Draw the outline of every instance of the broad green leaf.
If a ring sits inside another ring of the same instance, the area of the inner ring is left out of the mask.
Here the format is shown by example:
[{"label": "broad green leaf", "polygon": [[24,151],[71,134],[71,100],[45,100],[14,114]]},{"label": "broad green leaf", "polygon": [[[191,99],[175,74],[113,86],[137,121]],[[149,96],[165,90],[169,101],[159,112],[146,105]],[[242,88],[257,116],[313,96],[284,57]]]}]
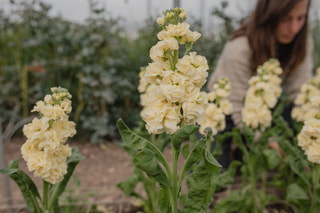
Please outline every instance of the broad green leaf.
[{"label": "broad green leaf", "polygon": [[247,149],[244,142],[242,138],[241,130],[239,128],[235,128],[231,131],[234,133],[233,138],[233,140],[237,146],[243,153],[246,152],[246,148]]},{"label": "broad green leaf", "polygon": [[182,210],[183,213],[195,213],[202,212],[208,208],[208,204],[212,202],[212,194],[214,190],[215,184],[213,181],[214,177],[218,175],[221,171],[221,167],[219,164],[207,150],[202,150],[202,157],[199,163],[191,175],[188,176],[187,180],[187,184],[189,189],[185,203]]},{"label": "broad green leaf", "polygon": [[214,207],[212,213],[227,213],[236,211],[237,213],[244,205],[244,197],[237,191],[232,191],[230,195],[229,195],[225,198],[219,201]]},{"label": "broad green leaf", "polygon": [[160,209],[160,212],[164,212],[162,213],[169,212],[167,213],[171,212],[170,206],[169,203],[170,205],[169,196],[170,198],[168,191],[163,189],[160,189],[158,195],[158,205]]},{"label": "broad green leaf", "polygon": [[243,125],[243,129],[242,127],[244,137],[245,137],[246,142],[250,147],[253,146],[254,146],[255,131],[253,130],[249,127],[245,125]]},{"label": "broad green leaf", "polygon": [[279,151],[272,149],[267,149],[263,150],[263,155],[265,158],[267,162],[268,166],[269,169],[273,169],[279,165],[282,160],[282,158],[279,152]]},{"label": "broad green leaf", "polygon": [[187,143],[183,145],[182,148],[182,154],[185,160],[187,158],[190,153],[190,145],[191,144]]},{"label": "broad green leaf", "polygon": [[19,165],[18,159],[16,159],[11,161],[8,167],[8,169],[0,169],[0,173],[7,175],[13,180],[15,181],[19,188],[24,198],[26,204],[28,208],[31,212],[37,212],[39,209],[39,205],[36,200],[37,197],[40,201],[42,199],[41,198],[36,186],[30,177],[20,169],[19,170],[18,163]]},{"label": "broad green leaf", "polygon": [[127,196],[132,196],[140,198],[142,197],[136,193],[135,190],[136,187],[139,182],[139,177],[136,176],[136,175],[132,175],[134,176],[129,177],[123,181],[117,183],[116,186],[122,190]]},{"label": "broad green leaf", "polygon": [[286,136],[291,138],[294,137],[294,133],[293,129],[292,129],[287,121],[282,117],[280,117],[279,120],[279,126],[280,126],[284,129],[284,133],[286,133]]},{"label": "broad green leaf", "polygon": [[214,157],[217,157],[221,155],[222,153],[222,144],[226,139],[234,136],[236,134],[233,132],[223,132],[225,133],[216,135],[215,140],[215,147],[212,154],[213,154]]},{"label": "broad green leaf", "polygon": [[294,183],[292,184],[290,184],[287,189],[287,199],[290,200],[308,200],[309,198],[307,194],[298,184]]},{"label": "broad green leaf", "polygon": [[202,156],[202,152],[203,152],[205,148],[204,148],[206,141],[205,139],[202,139],[198,141],[191,151],[187,157],[182,170],[181,172],[180,179],[181,179],[180,182],[185,176],[185,175],[189,173],[191,168],[192,168],[194,164],[198,162],[201,158]]},{"label": "broad green leaf", "polygon": [[67,159],[67,173],[62,181],[56,184],[51,188],[49,197],[50,197],[49,204],[49,208],[50,210],[52,206],[55,210],[58,209],[58,199],[60,196],[64,191],[73,173],[75,168],[79,162],[80,160],[84,159],[84,156],[82,155],[77,147],[73,147],[71,156]]},{"label": "broad green leaf", "polygon": [[172,187],[171,186],[170,182],[162,168],[158,163],[158,162],[153,152],[147,149],[144,149],[138,153],[133,159],[133,164],[142,170],[147,173],[148,176],[152,177],[159,182],[159,183],[168,187]]},{"label": "broad green leaf", "polygon": [[165,166],[166,170],[167,170],[168,174],[171,174],[170,166],[168,164],[167,160],[159,149],[149,141],[141,137],[129,129],[123,121],[122,119],[119,119],[117,123],[118,128],[121,136],[126,145],[137,151],[147,148],[152,151],[163,166]]},{"label": "broad green leaf", "polygon": [[309,181],[306,170],[306,166],[303,161],[299,158],[294,156],[289,156],[289,161],[290,167],[302,180],[307,186],[310,186],[310,182]]},{"label": "broad green leaf", "polygon": [[217,186],[219,186],[219,188],[225,187],[225,186],[233,183],[234,181],[234,177],[236,173],[236,170],[239,165],[241,165],[241,162],[239,161],[232,161],[232,162],[229,166],[227,170],[218,176],[216,182]]},{"label": "broad green leaf", "polygon": [[195,125],[187,125],[180,128],[180,129],[171,136],[171,141],[175,150],[180,151],[180,147],[183,142],[199,129],[199,127]]}]

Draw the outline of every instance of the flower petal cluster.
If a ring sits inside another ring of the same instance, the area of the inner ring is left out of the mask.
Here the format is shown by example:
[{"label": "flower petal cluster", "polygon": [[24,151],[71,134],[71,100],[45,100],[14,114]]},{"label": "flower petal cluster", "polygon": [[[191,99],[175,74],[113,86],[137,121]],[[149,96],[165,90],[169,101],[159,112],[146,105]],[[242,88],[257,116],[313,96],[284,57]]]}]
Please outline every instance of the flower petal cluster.
[{"label": "flower petal cluster", "polygon": [[296,121],[303,122],[309,118],[313,116],[312,115],[318,111],[317,106],[310,101],[314,97],[320,96],[320,69],[319,67],[316,71],[316,75],[313,77],[306,83],[301,86],[300,91],[295,100],[295,106],[292,110],[291,115]]},{"label": "flower petal cluster", "polygon": [[313,163],[320,163],[320,96],[318,96],[311,99],[311,103],[317,108],[317,112],[314,112],[311,116],[311,114],[305,119],[303,128],[302,129],[298,136],[298,144],[305,152],[309,161]]},{"label": "flower petal cluster", "polygon": [[32,111],[40,112],[41,118],[34,118],[31,123],[24,125],[23,132],[27,139],[25,143],[21,146],[22,157],[26,160],[29,171],[34,171],[34,175],[42,178],[46,181],[54,184],[61,181],[67,172],[67,165],[66,161],[67,157],[71,156],[71,148],[67,145],[64,144],[68,138],[73,136],[76,134],[75,123],[68,120],[68,115],[71,111],[71,96],[65,88],[55,87],[51,89],[53,95],[46,95],[43,101],[38,101]]},{"label": "flower petal cluster", "polygon": [[282,69],[278,60],[276,59],[270,59],[263,64],[259,66],[257,70],[257,75],[252,77],[249,81],[250,86],[247,92],[245,99],[244,107],[242,110],[242,119],[244,123],[248,126],[252,128],[265,128],[271,125],[272,117],[271,111],[270,109],[274,108],[282,92],[281,85],[281,78],[278,76],[282,74]]},{"label": "flower petal cluster", "polygon": [[225,116],[231,114],[233,110],[233,107],[231,103],[228,99],[228,98],[230,94],[231,85],[230,81],[226,78],[223,78],[219,79],[218,83],[213,85],[213,91],[211,91],[208,95],[208,99],[209,103],[207,108],[205,112],[205,116],[204,119],[199,122],[198,122],[200,126],[200,130],[199,130],[201,134],[205,135],[206,133],[205,129],[209,126],[212,130],[212,134],[213,136],[217,134],[219,130],[220,131],[224,130],[226,126]]},{"label": "flower petal cluster", "polygon": [[[165,17],[161,17],[157,19],[157,23],[163,28],[158,34],[159,41],[150,49],[150,57],[153,61],[140,71],[140,84],[138,89],[141,94],[141,104],[143,107],[141,114],[142,119],[146,122],[146,128],[150,134],[159,134],[165,132],[169,134],[173,134],[181,127],[188,124],[193,124],[201,119],[204,115],[208,102],[206,92],[201,92],[201,88],[206,82],[208,66],[206,58],[197,54],[196,52],[189,52],[193,43],[200,37],[199,33],[191,31],[189,24],[185,23],[186,15],[185,10],[178,8],[164,11]],[[186,52],[182,58],[179,58],[179,50],[181,45],[185,45]]]}]

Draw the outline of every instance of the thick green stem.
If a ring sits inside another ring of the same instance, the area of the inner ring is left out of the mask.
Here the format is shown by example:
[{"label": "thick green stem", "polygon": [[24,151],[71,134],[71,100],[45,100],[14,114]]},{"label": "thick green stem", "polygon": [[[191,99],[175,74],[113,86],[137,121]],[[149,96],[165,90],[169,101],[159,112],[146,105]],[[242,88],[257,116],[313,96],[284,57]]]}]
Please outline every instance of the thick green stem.
[{"label": "thick green stem", "polygon": [[259,212],[257,210],[257,205],[256,194],[257,196],[256,189],[256,178],[254,170],[256,168],[254,168],[255,166],[254,161],[250,161],[252,162],[249,162],[249,166],[250,178],[251,188],[253,203],[253,212],[255,213]]},{"label": "thick green stem", "polygon": [[173,161],[172,180],[172,191],[171,189],[172,197],[172,201],[171,205],[172,209],[172,213],[177,213],[178,211],[178,187],[178,168],[177,168],[179,152],[176,151],[174,147],[172,147],[172,157]]},{"label": "thick green stem", "polygon": [[44,211],[49,210],[48,207],[49,190],[49,183],[44,180],[43,181],[43,211],[46,212]]},{"label": "thick green stem", "polygon": [[267,183],[267,179],[268,173],[266,170],[264,173],[263,171],[262,182],[262,189],[264,193],[266,193]]},{"label": "thick green stem", "polygon": [[57,198],[57,194],[59,190],[60,186],[59,188],[61,182],[60,182],[56,185],[55,186],[54,190],[51,195],[50,198],[48,205],[48,209],[52,209],[53,206],[55,201]]},{"label": "thick green stem", "polygon": [[250,182],[251,190],[253,205],[253,213],[257,213],[257,205],[256,194],[257,196],[256,187],[256,183],[255,166],[255,162],[254,155],[252,160],[250,157],[250,156],[249,152],[245,149],[243,149],[244,159],[244,164],[245,162],[248,166],[249,171],[250,175]]},{"label": "thick green stem", "polygon": [[35,197],[33,193],[29,193],[31,194],[32,201],[34,205],[35,209],[35,212],[37,213],[41,213],[42,212]]},{"label": "thick green stem", "polygon": [[313,191],[311,199],[311,213],[316,213],[318,208],[316,204],[317,200],[316,189],[319,183],[320,173],[320,165],[318,164],[316,164],[313,171],[312,172],[313,189]]}]

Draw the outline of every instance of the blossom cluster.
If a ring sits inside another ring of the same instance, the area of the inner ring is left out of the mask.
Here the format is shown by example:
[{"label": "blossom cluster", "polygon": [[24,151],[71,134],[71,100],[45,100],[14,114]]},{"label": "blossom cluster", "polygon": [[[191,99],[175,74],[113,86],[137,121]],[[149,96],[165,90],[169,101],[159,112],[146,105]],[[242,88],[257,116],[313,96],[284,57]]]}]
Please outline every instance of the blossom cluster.
[{"label": "blossom cluster", "polygon": [[230,94],[231,85],[230,81],[226,78],[223,78],[219,79],[218,83],[213,85],[213,90],[209,93],[208,94],[208,101],[209,103],[207,108],[205,112],[205,116],[204,119],[199,122],[200,128],[199,130],[201,134],[205,135],[206,134],[205,129],[209,126],[212,130],[212,134],[213,136],[217,134],[219,130],[220,131],[224,130],[226,126],[226,123],[225,116],[231,114],[233,110],[233,107],[228,98]]},{"label": "blossom cluster", "polygon": [[315,106],[313,108],[318,110],[311,113],[309,115],[304,122],[304,125],[298,136],[298,144],[305,152],[309,161],[313,163],[320,163],[320,96],[312,97],[310,102]]},{"label": "blossom cluster", "polygon": [[277,104],[278,99],[282,93],[281,84],[281,78],[278,76],[282,74],[282,69],[278,60],[276,59],[270,59],[261,65],[257,68],[257,75],[253,76],[249,81],[250,86],[247,92],[245,99],[244,107],[242,111],[242,119],[244,123],[248,126],[252,128],[259,128],[263,129],[271,125],[272,117],[271,109]]},{"label": "blossom cluster", "polygon": [[54,184],[61,181],[67,172],[67,165],[66,160],[71,154],[71,148],[67,145],[64,144],[68,138],[76,134],[75,123],[68,120],[69,118],[68,114],[71,112],[71,96],[65,88],[55,87],[51,89],[52,95],[46,95],[43,101],[38,101],[31,112],[39,112],[41,118],[34,118],[31,123],[27,124],[23,127],[23,132],[27,139],[21,148],[22,156],[27,163],[29,171],[34,171],[35,176],[40,177],[46,181]]},{"label": "blossom cluster", "polygon": [[320,69],[319,67],[316,71],[316,75],[310,79],[307,83],[303,84],[300,89],[300,93],[297,96],[294,103],[295,103],[295,107],[293,109],[291,113],[292,116],[296,121],[303,122],[309,118],[313,116],[312,115],[318,111],[317,106],[313,104],[312,103],[311,101],[312,97],[320,96]]},{"label": "blossom cluster", "polygon": [[[207,74],[208,67],[206,58],[197,54],[196,52],[189,52],[193,43],[200,37],[200,33],[189,30],[190,26],[185,22],[186,16],[186,12],[182,9],[177,8],[164,11],[165,17],[161,17],[157,19],[157,23],[163,28],[157,35],[159,40],[150,50],[150,57],[152,61],[140,74],[140,82],[139,91],[142,92],[141,97],[141,104],[143,107],[141,114],[142,119],[146,122],[146,128],[150,134],[159,134],[165,132],[169,134],[173,134],[181,127],[188,124],[193,124],[202,119],[208,102],[206,93],[200,91],[201,87],[205,84],[208,73]],[[182,58],[179,58],[179,49],[180,45],[185,45],[186,52]]]}]

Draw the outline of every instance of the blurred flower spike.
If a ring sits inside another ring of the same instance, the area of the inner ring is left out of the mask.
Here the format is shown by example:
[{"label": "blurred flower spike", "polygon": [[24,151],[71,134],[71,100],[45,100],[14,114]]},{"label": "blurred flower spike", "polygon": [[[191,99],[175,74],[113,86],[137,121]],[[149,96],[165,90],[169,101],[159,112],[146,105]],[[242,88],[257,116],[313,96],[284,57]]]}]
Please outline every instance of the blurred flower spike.
[{"label": "blurred flower spike", "polygon": [[199,122],[200,128],[200,130],[199,130],[201,134],[206,135],[206,128],[209,127],[212,129],[212,136],[216,135],[218,132],[224,130],[226,126],[226,123],[225,116],[231,114],[233,110],[233,107],[231,103],[228,99],[228,98],[230,94],[231,85],[230,81],[226,78],[222,78],[218,80],[218,83],[213,85],[213,91],[207,94],[209,103],[207,108],[205,112],[205,116],[204,119]]},{"label": "blurred flower spike", "polygon": [[242,110],[242,121],[248,126],[254,129],[259,128],[262,130],[267,127],[271,126],[272,116],[271,109],[274,108],[282,92],[281,83],[281,78],[278,76],[282,74],[282,69],[278,60],[272,58],[267,61],[262,65],[257,68],[257,75],[250,78],[249,83],[250,86],[247,92],[245,99],[244,107]]},{"label": "blurred flower spike", "polygon": [[312,97],[316,97],[320,96],[320,68],[317,68],[316,73],[317,74],[313,77],[306,83],[301,86],[300,91],[295,100],[295,106],[292,111],[291,114],[294,119],[299,122],[303,122],[308,119],[312,118],[315,113],[318,113],[318,106],[311,101]]},{"label": "blurred flower spike", "polygon": [[305,120],[304,125],[301,131],[298,136],[298,144],[304,151],[307,156],[307,157],[310,162],[320,164],[320,110],[320,96],[315,96],[317,97],[314,97],[310,100],[316,110],[313,110]]}]

